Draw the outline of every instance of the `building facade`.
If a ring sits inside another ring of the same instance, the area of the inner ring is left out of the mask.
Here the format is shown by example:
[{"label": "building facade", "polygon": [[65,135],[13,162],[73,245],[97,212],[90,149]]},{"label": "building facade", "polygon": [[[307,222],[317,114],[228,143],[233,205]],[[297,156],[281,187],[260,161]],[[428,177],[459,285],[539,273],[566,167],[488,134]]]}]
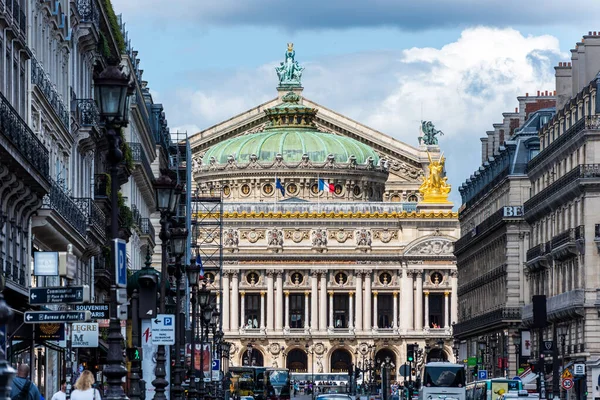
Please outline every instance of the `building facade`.
[{"label": "building facade", "polygon": [[[597,333],[600,322],[597,295],[600,285],[597,270],[600,261],[598,253],[599,231],[598,219],[600,172],[599,162],[600,102],[597,91],[600,80],[600,37],[597,32],[588,32],[571,52],[571,62],[560,63],[555,67],[558,104],[556,114],[539,133],[540,153],[528,163],[528,173],[531,183],[531,197],[525,204],[524,219],[530,224],[531,233],[524,242],[526,250],[525,268],[528,278],[528,289],[531,295],[546,295],[547,327],[542,330],[542,338],[537,328],[531,331],[532,345],[531,358],[536,361],[540,356],[540,340],[555,341],[556,351],[547,360],[551,370],[544,370],[548,391],[558,387],[556,374],[551,373],[552,362],[557,358],[564,367],[572,369],[573,363],[585,365],[583,373],[575,376],[574,389],[569,391],[568,398],[600,397],[600,392],[597,384],[600,373],[600,344]],[[532,327],[534,320],[531,298],[527,298],[522,314],[524,327]]]},{"label": "building facade", "polygon": [[[223,197],[223,274],[207,274],[210,288],[220,293],[225,339],[233,343],[230,360],[233,365],[285,366],[297,372],[347,372],[352,365],[364,368],[367,360],[391,358],[397,368],[406,361],[406,344],[418,343],[422,349],[430,344],[429,359],[454,359],[451,338],[457,310],[457,280],[453,244],[458,235],[457,215],[446,198],[449,189],[443,177],[444,160],[435,139],[425,137],[419,147],[412,147],[328,109],[302,96],[301,75],[303,68],[296,62],[293,47],[288,47],[285,63],[278,67],[279,82],[277,98],[190,137],[194,164],[193,177],[199,197]],[[197,245],[211,241],[211,237],[198,237]]]},{"label": "building facade", "polygon": [[459,215],[462,236],[455,244],[454,253],[457,258],[457,269],[461,278],[458,290],[458,322],[454,327],[454,335],[460,343],[459,357],[468,364],[470,381],[476,379],[478,369],[487,370],[490,377],[515,376],[520,369],[527,366],[527,357],[523,358],[520,351],[520,340],[521,308],[530,296],[526,279],[522,266],[525,260],[525,250],[522,240],[529,235],[529,225],[523,220],[523,204],[530,196],[530,185],[527,173],[527,162],[539,152],[538,130],[554,115],[554,93],[538,92],[537,96],[523,96],[518,98],[519,106],[514,113],[503,113],[503,123],[496,124],[482,141],[482,164],[459,189],[463,201]]}]

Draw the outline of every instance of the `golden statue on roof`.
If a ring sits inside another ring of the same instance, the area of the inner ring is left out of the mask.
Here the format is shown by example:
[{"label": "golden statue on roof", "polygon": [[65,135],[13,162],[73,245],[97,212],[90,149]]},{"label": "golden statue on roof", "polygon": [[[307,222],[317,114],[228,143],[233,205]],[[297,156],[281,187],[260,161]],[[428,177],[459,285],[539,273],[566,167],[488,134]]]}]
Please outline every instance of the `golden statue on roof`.
[{"label": "golden statue on roof", "polygon": [[429,173],[420,187],[418,191],[422,194],[424,203],[436,203],[440,204],[449,203],[448,196],[451,190],[451,186],[447,182],[444,169],[445,165],[445,159],[442,152],[438,161],[433,160],[429,152],[427,152],[428,157],[430,162],[428,167],[429,169]]}]

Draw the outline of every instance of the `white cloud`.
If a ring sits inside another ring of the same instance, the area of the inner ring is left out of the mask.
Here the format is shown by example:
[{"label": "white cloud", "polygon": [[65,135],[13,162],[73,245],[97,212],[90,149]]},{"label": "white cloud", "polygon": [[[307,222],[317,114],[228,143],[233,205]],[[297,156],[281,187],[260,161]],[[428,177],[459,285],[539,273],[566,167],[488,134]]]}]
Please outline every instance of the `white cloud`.
[{"label": "white cloud", "polygon": [[[314,101],[412,145],[416,145],[419,119],[430,120],[446,134],[440,138],[440,144],[447,156],[447,168],[456,203],[460,203],[457,188],[480,164],[480,138],[497,122],[501,122],[503,112],[513,110],[517,104],[516,97],[537,90],[550,90],[554,88],[553,66],[557,61],[566,59],[567,54],[560,54],[558,39],[549,35],[525,37],[515,30],[479,27],[465,30],[458,40],[441,48],[412,48],[407,50],[350,54],[305,62],[298,53],[296,59],[305,66],[304,95]],[[253,107],[275,96],[276,75],[273,68],[278,62],[272,62],[253,70],[199,72],[200,81],[193,83],[202,89],[191,88],[177,91],[170,96],[167,111],[171,124],[199,126],[203,129]]]}]

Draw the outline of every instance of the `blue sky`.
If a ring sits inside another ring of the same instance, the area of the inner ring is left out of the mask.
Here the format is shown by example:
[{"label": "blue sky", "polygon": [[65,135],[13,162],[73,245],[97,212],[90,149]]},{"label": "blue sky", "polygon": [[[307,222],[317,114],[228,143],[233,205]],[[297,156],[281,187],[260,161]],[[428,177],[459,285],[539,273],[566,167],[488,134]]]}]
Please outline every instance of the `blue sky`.
[{"label": "blue sky", "polygon": [[[480,165],[480,137],[502,118],[502,112],[514,110],[517,96],[542,90],[554,90],[553,65],[569,59],[569,50],[590,30],[599,29],[600,2],[587,0],[530,2],[511,0],[422,0],[418,2],[399,0],[305,0],[301,2],[285,2],[278,0],[170,0],[113,0],[115,10],[123,15],[133,47],[138,50],[144,75],[156,100],[164,104],[170,127],[194,132],[208,127],[276,96],[277,79],[274,68],[283,58],[287,42],[294,42],[297,59],[306,69],[303,75],[304,95],[314,101],[412,145],[416,145],[419,119],[430,120],[445,133],[439,143],[447,158],[447,171],[452,187],[452,200],[459,206],[458,186]],[[572,15],[569,10],[581,10]]]}]

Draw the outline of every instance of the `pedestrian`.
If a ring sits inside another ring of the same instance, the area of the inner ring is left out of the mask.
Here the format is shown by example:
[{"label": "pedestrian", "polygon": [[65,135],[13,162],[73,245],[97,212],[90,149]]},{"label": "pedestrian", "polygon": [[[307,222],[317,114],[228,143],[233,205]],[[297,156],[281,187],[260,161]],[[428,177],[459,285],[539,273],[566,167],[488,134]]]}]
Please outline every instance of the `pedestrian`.
[{"label": "pedestrian", "polygon": [[101,400],[101,396],[98,390],[93,387],[95,380],[93,374],[88,370],[84,370],[79,377],[76,382],[74,386],[75,390],[71,393],[70,400]]},{"label": "pedestrian", "polygon": [[63,379],[61,382],[60,390],[53,395],[51,399],[52,400],[66,400],[66,380]]},{"label": "pedestrian", "polygon": [[10,396],[12,400],[40,400],[40,393],[38,389],[34,383],[29,380],[29,375],[30,369],[27,364],[19,364],[17,371],[17,376],[13,380],[12,385],[11,396]]}]

